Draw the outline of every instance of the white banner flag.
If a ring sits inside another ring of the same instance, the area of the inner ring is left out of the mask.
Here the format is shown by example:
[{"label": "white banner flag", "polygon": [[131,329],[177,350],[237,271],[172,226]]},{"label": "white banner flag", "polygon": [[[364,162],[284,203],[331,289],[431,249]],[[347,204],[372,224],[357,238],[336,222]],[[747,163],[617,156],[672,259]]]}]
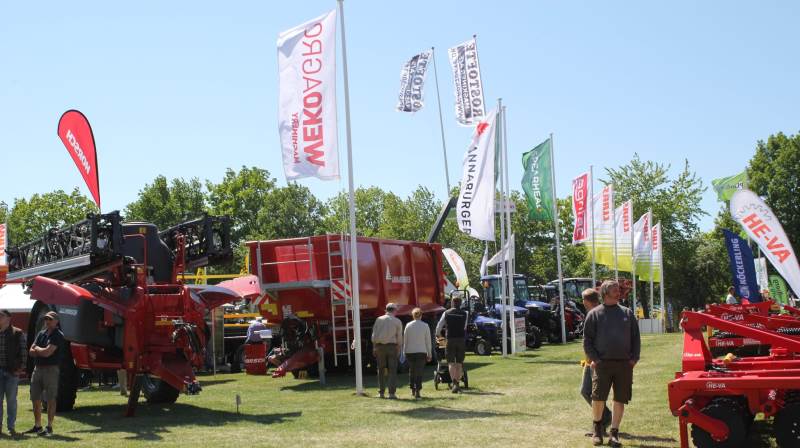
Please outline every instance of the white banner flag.
[{"label": "white banner flag", "polygon": [[465,126],[470,126],[479,122],[486,115],[483,90],[476,42],[475,38],[449,49],[448,53],[453,73],[456,99],[456,116],[459,123]]},{"label": "white banner flag", "polygon": [[497,253],[487,262],[487,266],[494,266],[504,261],[512,261],[515,257],[515,238],[513,233],[509,239],[506,243],[504,247]]},{"label": "white banner flag", "polygon": [[633,223],[632,216],[633,218],[632,202],[630,199],[615,209],[616,246],[617,254],[617,263],[619,271],[627,272],[631,272],[632,268],[633,240],[632,235]]},{"label": "white banner flag", "polygon": [[751,239],[755,241],[778,272],[786,281],[795,294],[800,295],[800,266],[790,242],[782,226],[768,205],[752,191],[745,189],[735,191],[730,201],[730,212],[733,217],[745,230]]},{"label": "white banner flag", "polygon": [[398,102],[396,109],[401,112],[415,112],[421,109],[424,105],[423,98],[423,89],[428,65],[432,56],[432,51],[428,50],[412,57],[412,58],[405,63],[401,71],[401,81]]},{"label": "white banner flag", "polygon": [[316,177],[323,180],[339,180],[339,165],[337,143],[335,46],[336,48],[336,10],[281,33],[278,38],[279,96],[279,130],[283,159],[284,171],[288,181],[308,177]]},{"label": "white banner flag", "polygon": [[610,184],[603,187],[593,198],[593,215],[594,229],[590,234],[590,238],[595,244],[596,262],[603,265],[613,268],[614,264],[614,224],[613,220],[614,216],[614,198],[613,185]]},{"label": "white banner flag", "polygon": [[651,217],[651,213],[647,212],[634,225],[634,262],[636,266],[636,274],[642,280],[649,280],[650,275],[651,252],[652,248],[650,235]]},{"label": "white banner flag", "polygon": [[474,238],[486,241],[494,241],[495,185],[495,163],[496,111],[492,110],[483,121],[476,126],[471,143],[464,157],[461,183],[457,207],[457,217],[459,229]]},{"label": "white banner flag", "polygon": [[661,222],[652,226],[651,231],[651,245],[652,249],[651,254],[652,272],[653,276],[652,280],[655,282],[662,283],[663,257],[663,253],[661,233]]},{"label": "white banner flag", "polygon": [[442,252],[449,265],[455,274],[456,280],[456,287],[463,290],[469,287],[469,282],[466,268],[463,259],[452,249],[443,247]]}]

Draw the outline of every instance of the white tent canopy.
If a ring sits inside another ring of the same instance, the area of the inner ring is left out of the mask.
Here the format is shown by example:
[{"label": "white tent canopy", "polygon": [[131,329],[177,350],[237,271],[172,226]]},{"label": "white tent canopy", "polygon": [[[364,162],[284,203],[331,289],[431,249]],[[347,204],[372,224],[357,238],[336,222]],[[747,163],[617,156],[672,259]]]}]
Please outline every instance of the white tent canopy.
[{"label": "white tent canopy", "polygon": [[9,284],[0,288],[0,309],[7,309],[13,313],[25,313],[31,311],[35,302],[31,299],[29,295],[23,292],[23,286],[20,284]]}]

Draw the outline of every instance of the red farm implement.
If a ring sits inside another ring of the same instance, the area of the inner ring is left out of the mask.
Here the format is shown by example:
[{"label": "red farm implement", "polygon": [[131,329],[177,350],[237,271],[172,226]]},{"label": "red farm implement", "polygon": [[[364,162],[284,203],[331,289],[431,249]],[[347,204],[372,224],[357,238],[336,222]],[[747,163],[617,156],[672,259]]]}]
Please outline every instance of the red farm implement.
[{"label": "red farm implement", "polygon": [[[727,320],[709,313],[683,312],[681,324],[685,332],[682,362],[682,369],[668,385],[669,404],[672,413],[679,418],[681,444],[682,448],[689,448],[689,423],[694,444],[697,448],[718,447],[746,447],[750,426],[758,413],[773,421],[772,428],[779,447],[800,447],[800,340],[783,330],[799,328],[793,318],[755,314],[743,314],[736,320]],[[729,355],[721,359],[713,358],[702,332],[705,326],[754,340],[771,348],[767,356],[737,357]]]},{"label": "red farm implement", "polygon": [[203,366],[207,336],[206,316],[209,310],[227,301],[241,299],[240,295],[232,290],[215,287],[195,287],[182,284],[178,275],[186,269],[226,260],[231,256],[228,217],[206,217],[176,226],[160,233],[154,224],[146,223],[123,223],[118,213],[113,213],[92,216],[74,225],[49,231],[45,236],[30,243],[9,249],[9,281],[23,282],[29,287],[31,299],[36,301],[30,315],[28,342],[42,326],[44,314],[52,310],[58,312],[61,328],[70,346],[62,355],[57,405],[58,410],[70,410],[74,405],[78,383],[78,369],[115,371],[124,368],[132,388],[126,415],[133,415],[141,390],[149,402],[173,403],[181,392],[195,394],[201,390],[193,371]]}]

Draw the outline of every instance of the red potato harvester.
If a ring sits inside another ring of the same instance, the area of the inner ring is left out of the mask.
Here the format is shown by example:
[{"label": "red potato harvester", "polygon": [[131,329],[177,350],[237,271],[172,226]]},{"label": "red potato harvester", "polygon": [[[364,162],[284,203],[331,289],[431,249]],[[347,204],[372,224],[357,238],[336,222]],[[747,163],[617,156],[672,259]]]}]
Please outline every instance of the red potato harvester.
[{"label": "red potato harvester", "polygon": [[73,408],[78,384],[78,369],[117,371],[125,368],[132,388],[126,415],[133,416],[141,390],[149,402],[173,403],[181,392],[194,394],[201,391],[193,370],[203,366],[208,330],[204,320],[209,310],[223,303],[243,298],[236,292],[227,288],[184,285],[178,277],[184,270],[227,260],[231,257],[229,218],[209,216],[182,224],[161,232],[152,223],[123,223],[118,211],[106,214],[93,214],[77,224],[49,231],[43,237],[22,246],[9,248],[9,266],[8,281],[23,282],[29,289],[33,305],[28,326],[28,342],[33,341],[36,331],[42,328],[44,314],[51,310],[58,312],[60,325],[70,346],[62,355],[57,406],[62,412]]},{"label": "red potato harvester", "polygon": [[[787,328],[794,330],[798,327],[794,319],[783,316],[772,316],[745,314],[737,321],[727,320],[709,313],[683,312],[681,324],[685,332],[682,369],[668,385],[669,404],[672,414],[679,417],[681,448],[688,448],[688,425],[692,423],[691,434],[695,446],[699,448],[716,447],[743,447],[747,442],[748,433],[755,415],[759,413],[773,420],[772,428],[778,445],[783,448],[800,446],[800,339],[778,331]],[[703,336],[704,326],[735,334],[772,347],[768,356],[737,357],[729,355],[722,359],[714,359]]]}]

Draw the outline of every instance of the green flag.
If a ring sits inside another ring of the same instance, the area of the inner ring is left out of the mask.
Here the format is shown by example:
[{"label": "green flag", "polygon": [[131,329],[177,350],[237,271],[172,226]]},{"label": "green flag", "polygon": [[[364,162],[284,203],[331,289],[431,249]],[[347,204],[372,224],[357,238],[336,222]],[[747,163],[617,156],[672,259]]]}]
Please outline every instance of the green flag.
[{"label": "green flag", "polygon": [[525,193],[529,210],[528,216],[531,221],[553,221],[553,178],[551,170],[552,160],[551,140],[549,139],[522,155],[524,174],[522,180],[522,187]]},{"label": "green flag", "polygon": [[778,275],[769,275],[769,289],[771,297],[777,302],[782,304],[789,305],[789,298],[788,289],[786,284],[782,278]]},{"label": "green flag", "polygon": [[748,187],[747,176],[746,171],[732,176],[712,180],[712,185],[718,196],[718,200],[722,202],[729,201],[735,192],[740,189]]}]

